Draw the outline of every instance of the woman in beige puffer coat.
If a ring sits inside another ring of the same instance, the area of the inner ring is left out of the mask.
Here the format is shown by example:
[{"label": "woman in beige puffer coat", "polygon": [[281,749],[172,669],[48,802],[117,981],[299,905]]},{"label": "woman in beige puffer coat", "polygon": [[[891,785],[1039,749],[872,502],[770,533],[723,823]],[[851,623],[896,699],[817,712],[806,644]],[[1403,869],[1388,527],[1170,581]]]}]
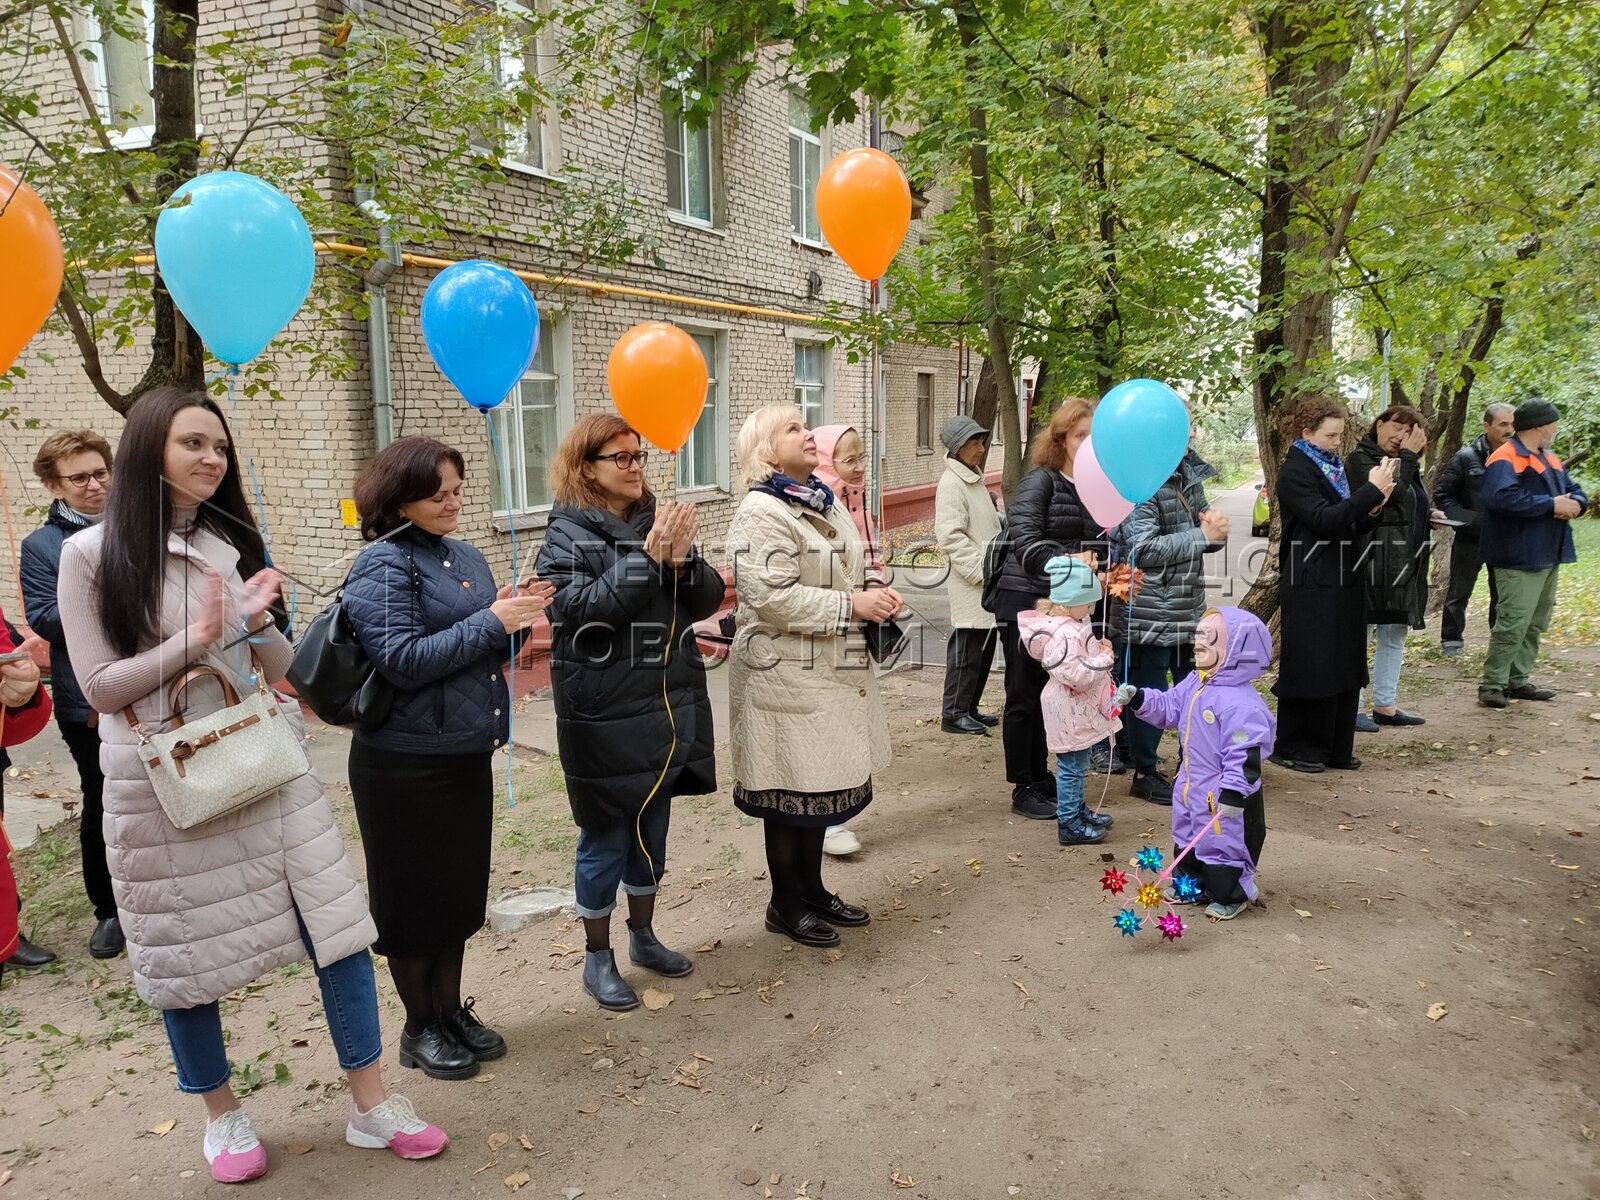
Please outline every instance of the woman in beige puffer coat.
[{"label": "woman in beige puffer coat", "polygon": [[[57,594],[67,641],[84,695],[100,717],[105,837],[117,904],[139,995],[163,1013],[182,1091],[202,1095],[209,1114],[203,1150],[218,1182],[240,1182],[266,1173],[266,1154],[228,1083],[231,1072],[216,1001],[277,967],[313,956],[332,1035],[355,1105],[345,1136],[352,1145],[390,1149],[405,1158],[432,1157],[449,1143],[441,1130],[420,1120],[404,1096],[386,1097],[380,1071],[381,1044],[370,945],[377,935],[321,786],[309,772],[252,803],[185,830],[168,820],[140,761],[139,739],[125,712],[145,731],[164,730],[225,707],[216,675],[242,696],[253,688],[256,670],[273,684],[287,671],[293,651],[271,617],[282,576],[265,566],[265,551],[241,488],[236,459],[221,412],[209,398],[168,387],[149,392],[134,409],[122,436],[115,487],[103,523],[70,540],[63,549]],[[279,711],[301,737],[297,706],[281,699]],[[198,753],[228,754],[227,739]]]}]

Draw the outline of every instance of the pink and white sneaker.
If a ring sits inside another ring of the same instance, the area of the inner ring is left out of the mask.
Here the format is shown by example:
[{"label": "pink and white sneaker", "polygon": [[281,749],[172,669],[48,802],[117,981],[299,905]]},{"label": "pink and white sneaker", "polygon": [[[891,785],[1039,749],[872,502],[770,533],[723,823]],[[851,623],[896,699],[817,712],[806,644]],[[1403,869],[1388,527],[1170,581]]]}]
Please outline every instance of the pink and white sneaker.
[{"label": "pink and white sneaker", "polygon": [[346,1143],[360,1148],[389,1149],[401,1159],[426,1159],[440,1154],[449,1144],[448,1136],[438,1127],[423,1121],[418,1117],[411,1102],[403,1095],[392,1095],[387,1099],[366,1112],[354,1108],[346,1132]]},{"label": "pink and white sneaker", "polygon": [[203,1145],[203,1151],[215,1180],[222,1183],[239,1183],[266,1175],[268,1167],[266,1151],[255,1134],[248,1114],[240,1108],[208,1122]]}]

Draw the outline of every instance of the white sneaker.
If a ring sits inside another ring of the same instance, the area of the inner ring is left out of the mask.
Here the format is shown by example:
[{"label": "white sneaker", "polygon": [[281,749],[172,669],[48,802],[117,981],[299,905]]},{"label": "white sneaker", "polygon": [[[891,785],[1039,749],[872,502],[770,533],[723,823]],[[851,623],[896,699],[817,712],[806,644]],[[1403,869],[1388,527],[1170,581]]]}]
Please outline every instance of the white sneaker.
[{"label": "white sneaker", "polygon": [[365,1112],[354,1107],[346,1131],[346,1143],[361,1148],[387,1148],[403,1159],[423,1159],[435,1156],[449,1145],[448,1136],[438,1127],[420,1120],[407,1097],[396,1094]]},{"label": "white sneaker", "polygon": [[823,851],[830,856],[848,856],[860,850],[861,844],[857,836],[845,825],[827,828],[823,844]]},{"label": "white sneaker", "polygon": [[222,1183],[237,1183],[263,1176],[268,1168],[266,1152],[254,1132],[249,1115],[241,1108],[226,1113],[207,1124],[203,1145],[203,1151],[214,1179]]}]

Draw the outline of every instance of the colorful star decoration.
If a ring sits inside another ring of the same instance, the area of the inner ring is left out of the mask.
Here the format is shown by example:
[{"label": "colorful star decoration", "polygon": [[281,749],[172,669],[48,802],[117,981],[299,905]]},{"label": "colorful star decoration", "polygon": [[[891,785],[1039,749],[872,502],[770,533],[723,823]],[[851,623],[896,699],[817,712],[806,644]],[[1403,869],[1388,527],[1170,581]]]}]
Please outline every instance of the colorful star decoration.
[{"label": "colorful star decoration", "polygon": [[1202,890],[1199,881],[1193,876],[1185,874],[1178,874],[1173,879],[1173,892],[1179,901],[1189,903],[1198,900]]},{"label": "colorful star decoration", "polygon": [[1156,923],[1163,938],[1170,942],[1174,941],[1183,936],[1186,927],[1180,917],[1175,913],[1167,913],[1156,918]]},{"label": "colorful star decoration", "polygon": [[1126,884],[1126,873],[1115,869],[1107,869],[1102,878],[1102,889],[1116,895],[1122,893]]},{"label": "colorful star decoration", "polygon": [[1160,907],[1163,902],[1160,886],[1154,882],[1148,882],[1138,887],[1136,897],[1138,905],[1146,910],[1151,910]]},{"label": "colorful star decoration", "polygon": [[1126,908],[1119,911],[1114,918],[1114,925],[1124,936],[1133,937],[1143,925],[1143,921],[1135,914],[1131,908]]},{"label": "colorful star decoration", "polygon": [[1141,870],[1160,870],[1162,866],[1162,853],[1158,848],[1148,846],[1141,849],[1135,857],[1136,866]]}]

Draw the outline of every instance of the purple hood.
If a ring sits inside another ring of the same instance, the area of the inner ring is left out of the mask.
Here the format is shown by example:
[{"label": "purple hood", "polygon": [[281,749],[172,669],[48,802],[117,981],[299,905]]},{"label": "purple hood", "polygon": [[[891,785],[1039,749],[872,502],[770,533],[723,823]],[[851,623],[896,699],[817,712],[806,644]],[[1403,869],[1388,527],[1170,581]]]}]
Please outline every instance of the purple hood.
[{"label": "purple hood", "polygon": [[1206,676],[1208,682],[1223,686],[1248,685],[1263,674],[1271,664],[1273,648],[1270,632],[1264,623],[1247,611],[1235,606],[1210,609],[1223,618],[1226,634],[1222,665]]}]

